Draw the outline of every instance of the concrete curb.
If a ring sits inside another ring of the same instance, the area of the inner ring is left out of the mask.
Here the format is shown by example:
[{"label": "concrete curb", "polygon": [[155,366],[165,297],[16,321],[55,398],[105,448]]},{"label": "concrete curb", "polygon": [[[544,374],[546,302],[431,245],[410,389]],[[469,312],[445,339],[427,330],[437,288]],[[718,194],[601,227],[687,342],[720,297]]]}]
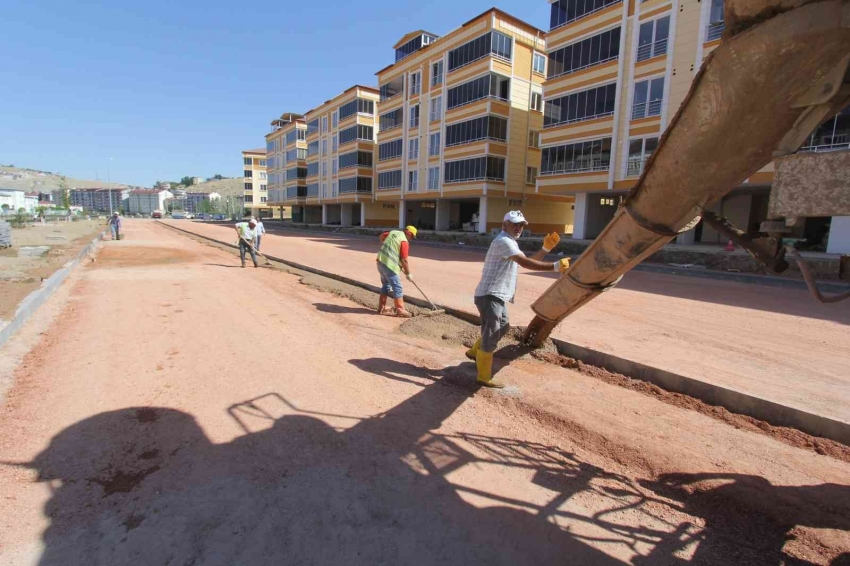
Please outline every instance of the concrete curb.
[{"label": "concrete curb", "polygon": [[[561,354],[594,366],[635,379],[651,383],[667,391],[683,394],[700,400],[710,405],[723,407],[731,412],[752,417],[775,426],[794,428],[814,436],[826,438],[850,446],[850,424],[763,399],[744,393],[646,365],[558,339],[552,339]],[[269,259],[294,268],[378,293],[379,287],[288,260],[265,254]],[[444,309],[446,313],[476,325],[481,323],[477,314],[437,304],[437,308]],[[215,243],[238,249],[235,245],[166,224],[160,223],[164,226]],[[427,301],[405,296],[405,301],[422,308],[431,308]]]},{"label": "concrete curb", "polygon": [[47,279],[42,284],[39,288],[27,295],[17,308],[11,322],[0,330],[0,346],[4,345],[49,298],[65,280],[71,272],[104,236],[106,232],[101,232],[92,242],[79,252],[75,258],[67,262]]}]

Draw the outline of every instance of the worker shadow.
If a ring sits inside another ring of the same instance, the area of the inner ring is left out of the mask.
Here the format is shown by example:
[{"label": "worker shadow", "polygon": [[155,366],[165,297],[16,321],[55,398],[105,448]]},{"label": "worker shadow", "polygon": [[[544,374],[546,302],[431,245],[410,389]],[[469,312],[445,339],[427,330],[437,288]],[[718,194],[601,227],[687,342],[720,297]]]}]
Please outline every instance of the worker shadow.
[{"label": "worker shadow", "polygon": [[241,268],[241,266],[239,265],[230,265],[211,263],[205,263],[204,266],[210,266],[226,268]]},{"label": "worker shadow", "polygon": [[[844,531],[845,545],[850,543],[850,485],[828,483],[817,485],[793,486],[774,485],[764,478],[756,475],[708,472],[695,474],[671,473],[662,475],[655,480],[642,482],[642,486],[665,498],[675,501],[683,512],[705,519],[705,528],[701,533],[668,539],[666,544],[657,546],[654,552],[633,564],[653,564],[654,554],[669,556],[679,554],[684,549],[697,543],[692,557],[687,562],[681,559],[670,564],[700,563],[712,564],[727,552],[726,542],[735,537],[754,542],[740,545],[736,551],[736,559],[742,564],[811,565],[809,561],[793,557],[786,552],[786,546],[804,533],[799,532],[800,527]],[[832,566],[845,566],[850,564],[850,552],[845,552],[828,562]]]},{"label": "worker shadow", "polygon": [[338,305],[323,303],[314,303],[313,306],[319,311],[324,313],[337,314],[376,314],[375,310],[362,307],[353,307]]},{"label": "worker shadow", "polygon": [[438,369],[434,369],[386,358],[369,358],[365,359],[350,359],[349,363],[361,370],[391,380],[422,387],[426,387],[430,383],[439,382],[444,385],[466,386],[471,387],[475,385],[475,376],[474,365],[470,371],[471,364],[463,363],[455,366]]}]

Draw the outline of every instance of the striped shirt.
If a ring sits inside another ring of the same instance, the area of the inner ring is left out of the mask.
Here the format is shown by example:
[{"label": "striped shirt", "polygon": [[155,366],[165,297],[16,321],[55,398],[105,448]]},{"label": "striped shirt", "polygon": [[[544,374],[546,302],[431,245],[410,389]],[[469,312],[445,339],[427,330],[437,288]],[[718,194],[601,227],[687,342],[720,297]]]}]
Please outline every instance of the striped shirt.
[{"label": "striped shirt", "polygon": [[491,243],[486,256],[481,279],[475,291],[475,296],[479,297],[487,295],[493,295],[505,301],[513,302],[516,289],[518,264],[509,258],[519,255],[525,256],[514,239],[503,230]]}]

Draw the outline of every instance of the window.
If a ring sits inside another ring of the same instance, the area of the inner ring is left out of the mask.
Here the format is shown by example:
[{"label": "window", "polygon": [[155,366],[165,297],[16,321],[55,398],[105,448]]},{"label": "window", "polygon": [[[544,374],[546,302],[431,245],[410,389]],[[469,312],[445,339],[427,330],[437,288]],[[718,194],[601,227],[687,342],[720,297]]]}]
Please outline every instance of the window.
[{"label": "window", "polygon": [[664,77],[655,79],[642,81],[635,83],[635,88],[631,119],[635,120],[651,116],[657,116],[661,114],[663,103]]},{"label": "window", "polygon": [[709,23],[706,30],[705,42],[709,42],[721,38],[724,30],[725,29],[724,0],[712,0],[710,8]]},{"label": "window", "polygon": [[322,177],[327,177],[327,161],[322,161]]},{"label": "window", "polygon": [[534,52],[533,57],[533,72],[543,75],[545,75],[546,61],[546,56],[540,53]]},{"label": "window", "polygon": [[543,112],[543,102],[542,93],[536,92],[531,92],[531,109],[539,112]]},{"label": "window", "polygon": [[343,120],[356,113],[361,113],[370,115],[374,115],[374,101],[358,98],[341,106],[338,112],[339,120]]},{"label": "window", "polygon": [[505,158],[492,157],[488,156],[449,162],[445,162],[445,183],[453,183],[488,179],[502,181],[504,180],[505,165]]},{"label": "window", "polygon": [[452,109],[456,107],[471,103],[484,98],[490,97],[508,100],[510,92],[510,79],[497,74],[492,73],[449,89],[448,94],[448,109]]},{"label": "window", "polygon": [[435,191],[439,190],[440,167],[439,166],[435,167],[430,167],[428,170],[428,191]]},{"label": "window", "polygon": [[251,195],[244,195],[244,202],[247,203],[253,203],[253,196]]},{"label": "window", "polygon": [[266,180],[267,178],[267,173],[262,171],[260,172],[259,173],[259,178],[262,180]]},{"label": "window", "polygon": [[372,152],[362,151],[356,151],[348,153],[339,156],[338,163],[339,170],[355,167],[364,167],[371,168],[373,164],[373,156]]},{"label": "window", "polygon": [[415,128],[419,126],[420,112],[420,105],[416,104],[409,107],[409,128]]},{"label": "window", "polygon": [[658,137],[641,139],[631,139],[629,145],[629,154],[627,164],[626,176],[638,176],[642,174],[646,162],[658,146]]},{"label": "window", "polygon": [[412,192],[416,192],[418,189],[418,171],[410,171],[408,177],[408,191]]},{"label": "window", "polygon": [[288,162],[306,159],[307,155],[307,149],[301,148],[294,148],[285,152],[285,161]]},{"label": "window", "polygon": [[535,130],[532,130],[529,132],[528,147],[539,148],[539,132]]},{"label": "window", "polygon": [[619,2],[621,0],[597,0],[593,1],[579,0],[558,0],[551,4],[550,31],[555,29],[609,6]]},{"label": "window", "polygon": [[286,181],[298,179],[303,179],[307,177],[307,167],[294,167],[286,170]]},{"label": "window", "polygon": [[611,144],[611,138],[603,138],[594,140],[544,148],[542,152],[542,166],[540,174],[545,175],[586,171],[597,171],[606,170],[610,167]]},{"label": "window", "polygon": [[246,158],[248,157],[244,158],[243,157],[243,161],[244,165],[252,165],[252,158]]},{"label": "window", "polygon": [[318,118],[307,123],[307,135],[311,135],[318,132],[319,126],[319,122]]},{"label": "window", "polygon": [[327,139],[323,139],[322,142],[322,153],[323,155],[327,155],[328,151],[328,146]]},{"label": "window", "polygon": [[380,98],[381,102],[388,100],[402,93],[404,86],[404,76],[402,75],[380,86]]},{"label": "window", "polygon": [[307,166],[307,176],[310,177],[314,176],[318,176],[319,172],[319,166],[318,162],[313,162],[315,163],[308,163]]},{"label": "window", "polygon": [[327,116],[323,116],[322,119],[322,133],[327,133],[328,131],[328,120]]},{"label": "window", "polygon": [[832,118],[822,123],[806,140],[799,151],[829,151],[839,149],[850,149],[850,105]]},{"label": "window", "polygon": [[639,29],[639,35],[637,57],[638,62],[662,55],[667,53],[667,44],[669,32],[670,16],[667,16],[642,24]]},{"label": "window", "polygon": [[[267,144],[267,153],[273,153],[275,150],[275,142],[274,140],[272,141],[268,141]],[[246,161],[245,164],[249,164]],[[243,158],[246,159],[248,158]]]},{"label": "window", "polygon": [[398,108],[395,110],[381,115],[379,119],[380,131],[386,131],[394,129],[403,125],[403,108]]},{"label": "window", "polygon": [[550,53],[547,71],[547,78],[551,79],[618,58],[621,35],[620,27],[614,29],[566,46]]},{"label": "window", "polygon": [[409,144],[408,159],[411,160],[418,159],[419,155],[419,138],[409,139]]},{"label": "window", "polygon": [[254,175],[253,174],[252,170],[244,170],[244,177],[249,178],[250,178]]},{"label": "window", "polygon": [[267,202],[267,197],[265,196],[261,196],[260,198],[260,202],[263,203]]},{"label": "window", "polygon": [[421,72],[417,72],[409,74],[409,96],[415,96],[420,94],[421,90]]},{"label": "window", "polygon": [[264,159],[260,159],[259,161],[259,165],[262,167],[266,167],[267,165],[267,161]]},{"label": "window", "polygon": [[401,157],[403,146],[403,140],[400,138],[392,141],[383,143],[379,145],[379,161],[383,161]]},{"label": "window", "polygon": [[423,47],[435,41],[438,37],[428,34],[421,34],[396,49],[395,55],[396,55],[395,61],[397,62],[405,58],[414,53]]},{"label": "window", "polygon": [[429,156],[439,156],[441,147],[441,132],[438,132],[430,134],[429,145]]},{"label": "window", "polygon": [[337,153],[338,149],[338,135],[334,135],[332,139],[332,151]]},{"label": "window", "polygon": [[432,64],[431,87],[436,86],[442,84],[443,80],[443,61],[439,61]]},{"label": "window", "polygon": [[335,110],[332,114],[332,126],[335,130],[336,129],[338,128],[339,118],[339,112]]},{"label": "window", "polygon": [[247,191],[251,191],[253,190],[253,186],[252,183],[244,183],[244,190]]},{"label": "window", "polygon": [[507,139],[507,119],[496,116],[484,116],[482,117],[454,124],[448,125],[446,129],[446,147],[454,146],[473,142],[486,139],[490,139],[505,142]]},{"label": "window", "polygon": [[332,161],[332,174],[335,175],[338,173],[338,158],[334,157]]},{"label": "window", "polygon": [[332,196],[337,196],[338,192],[338,183],[337,181],[333,181],[332,184]]},{"label": "window", "polygon": [[498,32],[493,31],[479,37],[449,52],[448,56],[449,66],[449,72],[478,60],[491,54],[507,60],[511,60],[512,45],[512,41],[510,37]]},{"label": "window", "polygon": [[355,125],[351,127],[341,131],[339,135],[339,144],[343,145],[351,142],[357,140],[373,141],[374,135],[372,126]]},{"label": "window", "polygon": [[319,183],[313,183],[306,186],[306,197],[318,197],[319,193]]},{"label": "window", "polygon": [[544,128],[562,124],[584,121],[614,114],[616,95],[616,84],[610,84],[571,94],[547,101],[545,106],[544,117]]},{"label": "window", "polygon": [[358,193],[372,193],[372,177],[358,177],[339,179],[339,194]]},{"label": "window", "polygon": [[378,175],[378,190],[400,189],[402,182],[402,170],[394,170],[392,171],[380,172]]},{"label": "window", "polygon": [[535,184],[538,173],[538,167],[533,167],[527,166],[526,183],[529,184]]},{"label": "window", "polygon": [[441,119],[442,115],[442,95],[431,99],[430,104],[429,121],[437,121]]},{"label": "window", "polygon": [[311,156],[316,155],[318,154],[319,146],[319,142],[317,139],[317,141],[309,143],[307,149],[307,157]]},{"label": "window", "polygon": [[291,131],[286,134],[286,146],[297,141],[305,141],[306,139],[307,131],[304,129],[298,129]]},{"label": "window", "polygon": [[322,198],[327,198],[328,194],[327,193],[327,183],[322,183],[321,186],[321,194]]}]

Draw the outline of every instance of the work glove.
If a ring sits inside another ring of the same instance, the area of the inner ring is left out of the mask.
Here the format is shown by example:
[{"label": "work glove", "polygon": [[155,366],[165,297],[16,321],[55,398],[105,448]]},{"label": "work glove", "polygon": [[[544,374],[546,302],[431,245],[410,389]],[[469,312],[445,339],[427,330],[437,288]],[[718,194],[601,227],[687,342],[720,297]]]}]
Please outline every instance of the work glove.
[{"label": "work glove", "polygon": [[406,276],[407,280],[411,282],[415,281],[412,273],[407,273]]},{"label": "work glove", "polygon": [[553,269],[555,272],[564,273],[570,266],[570,258],[563,258],[553,263]]},{"label": "work glove", "polygon": [[547,253],[556,247],[560,241],[560,238],[557,232],[552,232],[544,238],[543,246],[543,250]]}]

